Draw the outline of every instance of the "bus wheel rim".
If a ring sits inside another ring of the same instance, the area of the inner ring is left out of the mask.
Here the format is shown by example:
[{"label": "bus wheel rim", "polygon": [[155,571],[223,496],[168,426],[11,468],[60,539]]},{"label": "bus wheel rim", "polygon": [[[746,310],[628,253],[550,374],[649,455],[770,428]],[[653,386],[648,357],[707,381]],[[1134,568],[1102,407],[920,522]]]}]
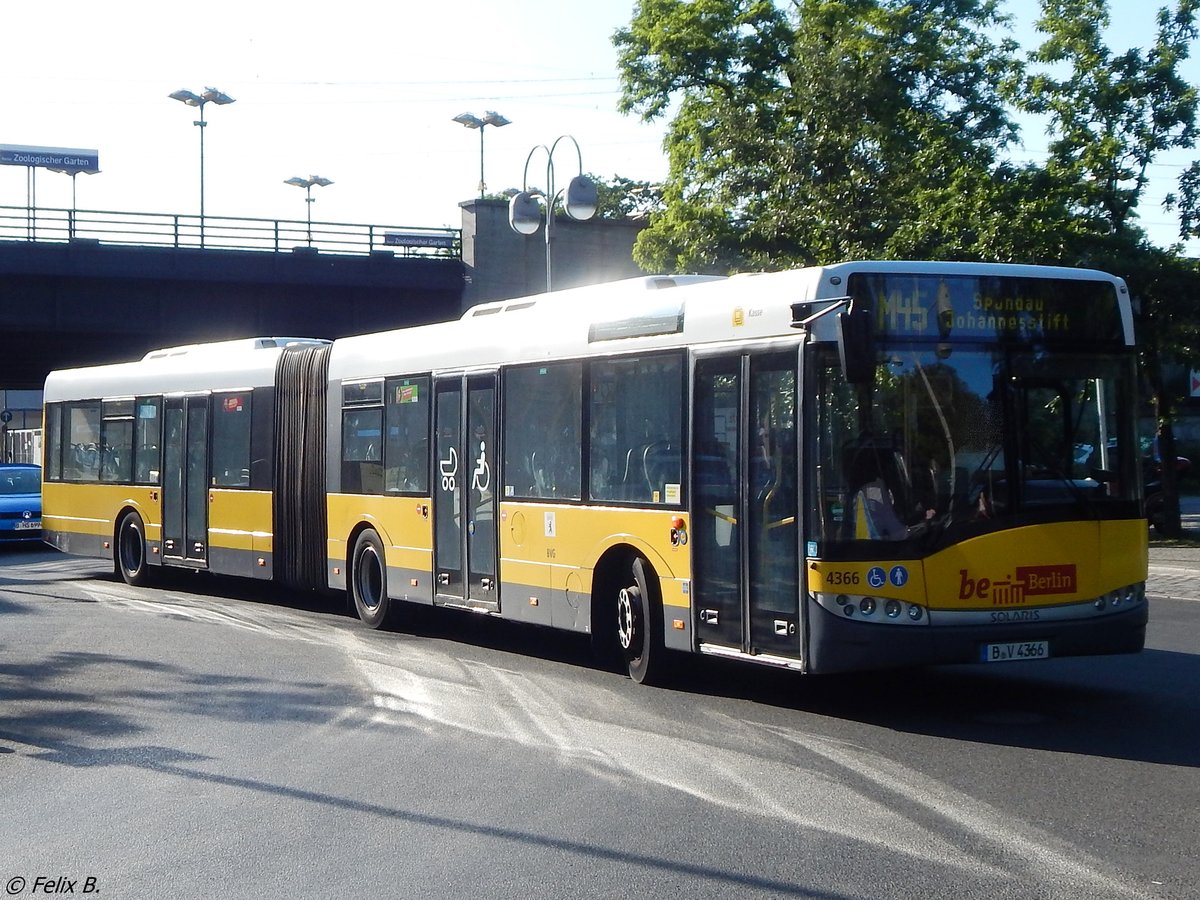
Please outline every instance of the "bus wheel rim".
[{"label": "bus wheel rim", "polygon": [[619,591],[617,603],[617,621],[618,639],[623,650],[630,651],[634,645],[636,629],[636,615],[635,606],[639,601],[635,588],[626,588]]}]

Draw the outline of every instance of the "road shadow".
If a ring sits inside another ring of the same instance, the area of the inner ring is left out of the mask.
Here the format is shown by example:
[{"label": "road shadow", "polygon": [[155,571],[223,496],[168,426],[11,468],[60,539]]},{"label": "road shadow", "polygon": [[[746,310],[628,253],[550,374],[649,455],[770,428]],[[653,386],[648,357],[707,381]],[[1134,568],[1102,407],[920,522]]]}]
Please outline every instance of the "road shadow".
[{"label": "road shadow", "polygon": [[[1056,659],[985,666],[945,666],[821,676],[695,655],[673,654],[670,675],[664,689],[683,695],[718,696],[901,731],[966,741],[1200,768],[1200,746],[1195,723],[1200,722],[1200,654],[1149,648],[1138,654]],[[604,678],[620,668],[596,660],[588,636],[555,631],[458,611],[415,607],[398,634],[378,633],[376,647],[413,636],[536,658],[581,670],[573,677]],[[620,681],[634,691],[647,689]]]},{"label": "road shadow", "polygon": [[138,720],[149,712],[259,724],[274,721],[325,723],[343,715],[351,688],[316,676],[310,680],[279,680],[263,676],[211,670],[203,665],[188,666],[138,656],[80,651],[17,654],[0,644],[5,659],[0,660],[0,737],[35,745],[102,737],[108,739],[133,736],[143,729]]},{"label": "road shadow", "polygon": [[778,670],[746,671],[746,667],[717,660],[683,659],[678,667],[674,685],[676,690],[728,697],[906,732],[972,742],[1200,768],[1200,744],[1196,730],[1200,715],[1200,656],[1150,648],[1134,655],[1072,658],[995,666],[948,666],[810,677]]},{"label": "road shadow", "polygon": [[[951,666],[819,676],[693,655],[674,655],[667,688],[681,693],[722,696],[901,731],[975,742],[1200,768],[1200,741],[1195,734],[1200,717],[1200,654],[1148,648],[1139,654],[1058,659],[987,666]],[[589,636],[546,629],[462,611],[413,606],[399,628],[401,634],[378,632],[368,639],[377,647],[412,636],[532,657],[604,676],[620,669],[595,657]],[[345,610],[342,599],[313,594],[307,609],[344,615],[348,627],[361,628]],[[257,594],[258,601],[295,607],[295,595],[269,589]]]},{"label": "road shadow", "polygon": [[[1200,747],[1195,723],[1200,722],[1200,654],[1167,649],[1149,649],[1133,655],[1057,659],[990,666],[948,666],[827,676],[806,676],[789,671],[690,655],[676,655],[667,688],[681,695],[717,696],[895,730],[965,741],[1200,768]],[[398,633],[371,632],[349,616],[343,594],[293,590],[268,582],[172,571],[158,581],[160,589],[269,607],[282,607],[314,613],[333,627],[354,629],[368,646],[386,651],[391,644],[399,650],[407,636],[530,657],[580,670],[573,676],[607,680],[615,669],[594,659],[589,636],[540,628],[467,612],[416,606],[407,607]],[[226,705],[234,716],[259,707],[255,690]],[[70,580],[114,580],[111,572],[97,571]],[[265,693],[286,703],[287,693],[276,686]],[[294,697],[302,708],[315,699]],[[178,702],[189,703],[186,691]]]},{"label": "road shadow", "polygon": [[[236,791],[260,808],[299,803],[320,806],[340,821],[356,815],[364,822],[413,826],[445,836],[445,841],[483,839],[498,842],[515,854],[550,851],[570,861],[570,865],[610,865],[721,886],[728,895],[751,893],[818,900],[849,900],[855,893],[807,886],[761,872],[629,846],[624,842],[564,837],[533,822],[504,823],[485,813],[441,814],[399,804],[381,790],[335,789],[327,777],[303,782],[293,773],[259,766],[259,774],[240,774],[242,766],[227,771],[222,753],[230,744],[185,740],[196,748],[163,744],[162,737],[175,733],[154,712],[169,711],[260,725],[281,719],[316,725],[337,720],[356,730],[370,723],[360,718],[345,718],[346,685],[284,682],[266,678],[233,675],[132,656],[74,651],[48,654],[21,662],[0,662],[0,757],[19,753],[45,763],[76,770],[126,770],[127,790],[135,794],[141,790],[141,774],[178,779],[181,804],[190,789],[208,796],[214,788]],[[129,678],[129,669],[144,672],[145,678]]]}]

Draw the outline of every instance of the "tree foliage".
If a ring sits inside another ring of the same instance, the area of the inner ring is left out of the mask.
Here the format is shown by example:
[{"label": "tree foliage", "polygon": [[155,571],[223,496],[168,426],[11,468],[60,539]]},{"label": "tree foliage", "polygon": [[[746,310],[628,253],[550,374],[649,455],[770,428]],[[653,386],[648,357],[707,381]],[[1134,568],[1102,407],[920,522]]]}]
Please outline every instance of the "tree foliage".
[{"label": "tree foliage", "polygon": [[1019,108],[1047,116],[1050,141],[1046,170],[1064,190],[1064,199],[1073,219],[1066,223],[1084,242],[1094,245],[1128,238],[1148,181],[1148,167],[1159,154],[1171,149],[1195,146],[1197,91],[1180,77],[1178,70],[1196,36],[1196,0],[1181,0],[1174,11],[1158,11],[1156,43],[1146,52],[1134,48],[1115,55],[1102,40],[1109,21],[1106,0],[1046,0],[1038,27],[1046,39],[1029,57],[1038,70],[1027,77],[1013,98]]},{"label": "tree foliage", "polygon": [[[1200,285],[1196,262],[1151,245],[1136,220],[1153,160],[1167,150],[1196,146],[1198,92],[1178,74],[1196,36],[1197,0],[1178,0],[1176,8],[1157,11],[1155,43],[1145,52],[1137,48],[1113,54],[1102,38],[1109,21],[1106,0],[1045,0],[1038,28],[1046,39],[1030,56],[1031,72],[1013,97],[1019,108],[1046,115],[1051,139],[1044,169],[1057,188],[1064,212],[1057,220],[1062,233],[1071,236],[1064,262],[1108,268],[1124,276],[1138,301],[1136,322],[1143,368],[1155,414],[1163,459],[1175,458],[1172,422],[1179,391],[1170,389],[1165,363],[1197,358],[1200,317],[1192,299]],[[1181,237],[1195,227],[1196,199],[1190,180],[1198,167],[1194,164],[1181,178],[1179,195],[1168,196],[1168,206],[1179,206]],[[1179,514],[1173,467],[1164,466],[1167,530],[1178,532]]]},{"label": "tree foliage", "polygon": [[597,217],[603,219],[644,219],[664,208],[662,196],[662,186],[645,181],[640,181],[617,175],[605,178],[589,173],[588,177],[596,184],[598,196]]},{"label": "tree foliage", "polygon": [[[1104,43],[1108,0],[1045,0],[1038,27],[1045,39],[1026,59],[1005,32],[1008,22],[997,0],[800,0],[787,4],[756,0],[640,0],[629,26],[616,32],[623,88],[620,109],[649,119],[670,117],[666,146],[670,168],[661,209],[638,244],[639,261],[648,267],[724,271],[767,268],[860,256],[928,256],[1044,262],[1076,260],[1115,239],[1140,241],[1136,218],[1152,159],[1167,150],[1196,144],[1196,90],[1178,74],[1196,36],[1196,0],[1181,0],[1157,13],[1157,37],[1150,49],[1112,53]],[[1053,137],[1045,162],[1018,165],[1009,154],[1019,137],[1015,114],[1043,115]],[[1181,212],[1181,235],[1200,234],[1200,164],[1186,174],[1171,202]]]},{"label": "tree foliage", "polygon": [[642,0],[629,27],[616,33],[624,85],[622,109],[652,119],[674,110],[667,140],[670,174],[664,189],[666,208],[639,243],[642,264],[710,270],[774,267],[864,255],[963,255],[961,248],[983,240],[1007,242],[984,197],[1022,183],[1027,176],[1014,168],[994,178],[998,155],[1017,135],[1003,100],[1003,86],[1016,76],[1015,44],[988,36],[1003,21],[994,2],[974,0],[802,0],[788,10],[762,0]]},{"label": "tree foliage", "polygon": [[[1190,299],[1200,293],[1200,272],[1176,247],[1154,248],[1137,222],[1150,167],[1162,152],[1196,145],[1198,91],[1179,74],[1196,36],[1197,0],[1175,0],[1157,13],[1153,45],[1115,53],[1105,44],[1109,0],[1042,0],[1039,46],[1024,54],[1007,35],[1008,20],[995,0],[638,0],[630,25],[615,34],[622,80],[621,110],[650,119],[669,118],[666,148],[670,168],[659,209],[639,238],[634,254],[647,269],[722,273],[861,258],[942,258],[1092,265],[1125,275],[1139,304],[1138,329],[1160,421],[1168,430],[1174,396],[1163,377],[1163,361],[1195,359],[1200,347],[1200,311]],[[1181,237],[1200,236],[1200,167],[1199,161],[1186,171],[1167,205],[1179,213]],[[1012,157],[1020,139],[1016,116],[1040,116],[1052,138],[1044,160],[1019,165]]]}]

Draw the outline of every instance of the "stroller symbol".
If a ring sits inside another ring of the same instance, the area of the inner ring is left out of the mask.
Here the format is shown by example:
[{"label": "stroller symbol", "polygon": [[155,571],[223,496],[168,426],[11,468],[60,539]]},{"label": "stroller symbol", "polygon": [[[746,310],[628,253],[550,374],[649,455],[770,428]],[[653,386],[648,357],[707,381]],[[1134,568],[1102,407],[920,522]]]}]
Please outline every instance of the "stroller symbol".
[{"label": "stroller symbol", "polygon": [[442,490],[448,492],[454,492],[456,489],[456,478],[458,466],[458,456],[455,447],[450,447],[448,459],[440,459],[439,464],[441,479]]}]

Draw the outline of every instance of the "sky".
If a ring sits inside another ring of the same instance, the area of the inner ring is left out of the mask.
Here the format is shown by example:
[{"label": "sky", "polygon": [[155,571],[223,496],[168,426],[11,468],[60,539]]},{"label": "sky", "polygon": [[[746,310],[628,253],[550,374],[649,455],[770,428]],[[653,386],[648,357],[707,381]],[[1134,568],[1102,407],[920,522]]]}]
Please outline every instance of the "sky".
[{"label": "sky", "polygon": [[[167,97],[180,88],[199,93],[211,85],[236,99],[232,105],[205,107],[205,205],[207,215],[304,220],[305,191],[284,183],[289,177],[319,175],[334,183],[314,190],[313,221],[395,226],[460,227],[459,203],[479,195],[480,134],[451,121],[458,113],[498,111],[512,123],[485,129],[485,176],[489,193],[522,187],[527,160],[530,185],[545,183],[547,147],[563,134],[576,138],[585,172],[654,182],[668,172],[662,141],[665,125],[618,114],[619,86],[611,35],[631,19],[634,0],[444,0],[440,3],[368,0],[283,4],[222,0],[187,5],[137,0],[59,0],[52,4],[6,3],[1,36],[6,85],[0,95],[0,143],[98,150],[101,172],[76,179],[78,209],[193,214],[199,211],[199,133],[196,110]],[[1155,165],[1141,221],[1160,245],[1174,241],[1174,224],[1157,206],[1192,155],[1174,154]],[[1114,21],[1109,44],[1114,51],[1149,43],[1153,31],[1149,6],[1129,0],[1111,0]],[[36,206],[66,209],[72,204],[70,177],[37,170]],[[0,165],[0,206],[25,207],[29,187],[24,167]],[[1032,41],[1037,0],[1007,0],[1019,40]],[[579,170],[573,146],[564,140],[554,154],[555,181],[561,187]],[[1026,129],[1019,159],[1038,159],[1049,141],[1037,126]],[[1188,78],[1200,84],[1200,60],[1188,62]]]}]

